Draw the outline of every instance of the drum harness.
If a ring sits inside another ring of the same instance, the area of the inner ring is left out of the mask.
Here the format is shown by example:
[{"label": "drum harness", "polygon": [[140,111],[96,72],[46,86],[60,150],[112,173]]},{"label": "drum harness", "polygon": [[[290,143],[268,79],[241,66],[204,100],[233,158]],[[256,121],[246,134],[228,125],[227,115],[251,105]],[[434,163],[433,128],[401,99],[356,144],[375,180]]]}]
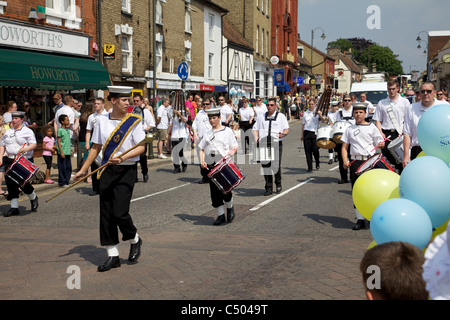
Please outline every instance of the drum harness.
[{"label": "drum harness", "polygon": [[268,116],[268,112],[265,113],[265,121],[269,121],[269,126],[267,138],[267,147],[268,157],[271,158],[272,156],[272,151],[271,144],[272,140],[271,133],[272,121],[276,121],[278,116],[278,111],[276,111],[275,114],[275,116],[270,118]]}]

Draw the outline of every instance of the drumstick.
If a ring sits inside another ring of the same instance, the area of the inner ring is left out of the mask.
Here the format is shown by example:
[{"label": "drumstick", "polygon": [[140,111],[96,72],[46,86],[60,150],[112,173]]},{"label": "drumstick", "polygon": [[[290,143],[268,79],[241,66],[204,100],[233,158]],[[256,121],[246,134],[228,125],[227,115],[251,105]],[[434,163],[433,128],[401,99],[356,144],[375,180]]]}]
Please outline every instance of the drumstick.
[{"label": "drumstick", "polygon": [[[46,203],[52,200],[63,193],[72,188],[79,183],[96,173],[100,170],[109,165],[109,163],[106,163],[98,168],[87,175],[81,178],[77,181],[72,184],[68,187],[64,189],[52,197],[47,200],[46,199]],[[144,139],[136,145],[127,150],[120,155],[121,156],[122,156],[130,152],[139,146],[140,146],[146,143],[148,139],[147,138],[147,137]]]},{"label": "drumstick", "polygon": [[[382,142],[384,142],[388,140],[390,140],[388,139],[392,136],[389,135],[389,136],[385,138]],[[378,148],[378,145],[369,152],[371,153]]]}]

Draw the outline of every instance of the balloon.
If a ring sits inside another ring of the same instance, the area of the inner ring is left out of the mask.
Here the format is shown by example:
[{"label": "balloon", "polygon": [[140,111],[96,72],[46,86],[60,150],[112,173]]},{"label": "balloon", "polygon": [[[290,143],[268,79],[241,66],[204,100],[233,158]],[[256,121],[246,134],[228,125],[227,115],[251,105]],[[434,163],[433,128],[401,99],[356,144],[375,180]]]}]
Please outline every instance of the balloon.
[{"label": "balloon", "polygon": [[416,157],[416,158],[424,156],[426,156],[426,153],[423,151],[421,151]]},{"label": "balloon", "polygon": [[432,156],[423,156],[415,159],[405,167],[400,177],[399,186],[399,191],[400,197],[413,201],[422,206],[429,216],[434,228],[441,226],[450,216],[450,168],[441,160]]},{"label": "balloon", "polygon": [[420,146],[427,155],[436,157],[442,160],[446,163],[450,163],[450,106],[446,105],[438,105],[432,107],[423,114],[418,122],[417,131],[417,135]]},{"label": "balloon", "polygon": [[372,216],[370,228],[374,241],[378,244],[394,241],[401,241],[409,243],[421,249],[421,250],[427,246],[432,236],[432,225],[429,217],[423,208],[416,203],[407,199],[398,198],[388,200],[379,205],[375,210]]},{"label": "balloon", "polygon": [[447,221],[440,226],[434,229],[433,232],[432,236],[433,238],[437,236],[447,230],[447,226],[450,220],[449,218]]},{"label": "balloon", "polygon": [[399,184],[400,176],[392,171],[385,169],[372,169],[363,173],[356,181],[353,187],[352,194],[353,201],[357,209],[363,217],[370,221],[372,214],[376,207],[386,200],[400,197],[399,192]]},{"label": "balloon", "polygon": [[376,246],[378,244],[374,241],[372,241],[367,248],[367,250],[368,250]]}]

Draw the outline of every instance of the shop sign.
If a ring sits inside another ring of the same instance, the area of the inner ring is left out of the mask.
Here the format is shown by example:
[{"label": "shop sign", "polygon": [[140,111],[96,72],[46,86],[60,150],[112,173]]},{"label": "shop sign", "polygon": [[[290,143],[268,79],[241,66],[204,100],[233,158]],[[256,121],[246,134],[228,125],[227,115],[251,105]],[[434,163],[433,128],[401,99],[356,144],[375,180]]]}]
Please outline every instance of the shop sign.
[{"label": "shop sign", "polygon": [[105,44],[104,47],[103,54],[104,52],[103,58],[106,59],[115,59],[115,45],[109,44]]},{"label": "shop sign", "polygon": [[6,22],[0,19],[0,42],[4,45],[55,52],[66,53],[73,55],[82,55],[89,56],[89,39],[87,36],[83,36],[67,33],[55,31],[48,28],[39,28],[20,23]]}]

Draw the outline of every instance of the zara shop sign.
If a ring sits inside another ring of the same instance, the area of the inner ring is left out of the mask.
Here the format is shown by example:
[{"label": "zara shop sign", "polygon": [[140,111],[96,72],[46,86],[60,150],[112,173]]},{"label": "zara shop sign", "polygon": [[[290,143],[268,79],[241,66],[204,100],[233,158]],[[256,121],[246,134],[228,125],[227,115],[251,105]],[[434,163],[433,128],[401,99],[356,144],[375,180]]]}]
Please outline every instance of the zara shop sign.
[{"label": "zara shop sign", "polygon": [[7,22],[0,20],[0,44],[5,45],[35,49],[56,52],[66,53],[76,55],[89,55],[89,38],[85,36],[81,36],[69,33],[58,32],[48,29],[40,28]]}]

